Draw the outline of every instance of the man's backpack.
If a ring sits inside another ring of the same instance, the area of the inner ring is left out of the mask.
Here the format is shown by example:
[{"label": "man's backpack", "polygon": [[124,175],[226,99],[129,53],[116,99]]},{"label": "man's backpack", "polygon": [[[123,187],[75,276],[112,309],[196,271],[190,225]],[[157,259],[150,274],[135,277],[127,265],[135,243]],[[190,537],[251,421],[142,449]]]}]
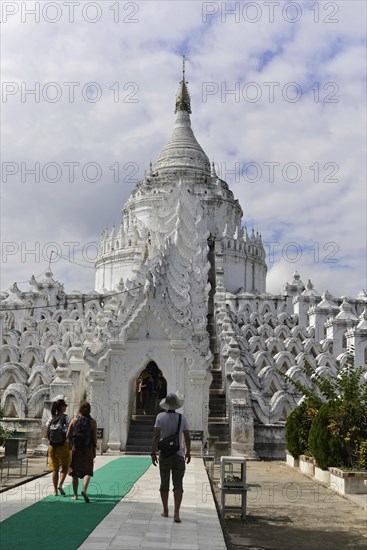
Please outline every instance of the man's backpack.
[{"label": "man's backpack", "polygon": [[73,430],[72,438],[74,447],[77,449],[83,449],[91,446],[92,442],[92,431],[91,422],[90,418],[81,416],[77,418],[77,419],[74,425]]},{"label": "man's backpack", "polygon": [[51,446],[60,446],[64,444],[66,440],[67,425],[67,421],[66,416],[63,414],[52,418],[48,428],[49,440]]}]

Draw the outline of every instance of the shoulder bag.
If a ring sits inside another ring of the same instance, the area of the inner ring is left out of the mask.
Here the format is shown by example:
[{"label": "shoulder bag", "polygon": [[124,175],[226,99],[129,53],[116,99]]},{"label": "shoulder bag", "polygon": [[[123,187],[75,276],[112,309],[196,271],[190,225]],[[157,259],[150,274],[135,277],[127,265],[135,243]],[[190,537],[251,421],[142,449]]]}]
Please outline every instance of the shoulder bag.
[{"label": "shoulder bag", "polygon": [[163,457],[167,457],[171,456],[180,450],[180,445],[179,434],[181,422],[181,414],[179,414],[179,418],[177,430],[174,434],[162,439],[158,444],[158,448],[160,452]]}]

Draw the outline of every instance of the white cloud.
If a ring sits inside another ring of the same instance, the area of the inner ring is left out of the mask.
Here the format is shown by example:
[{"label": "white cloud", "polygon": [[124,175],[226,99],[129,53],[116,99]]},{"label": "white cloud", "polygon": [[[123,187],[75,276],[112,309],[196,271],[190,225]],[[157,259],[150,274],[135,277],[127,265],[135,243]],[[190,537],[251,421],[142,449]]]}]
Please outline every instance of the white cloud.
[{"label": "white cloud", "polygon": [[[293,264],[276,253],[276,263],[269,262],[268,290],[278,292],[296,268],[305,282],[310,277],[320,292],[328,288],[332,293],[354,295],[366,284],[365,247],[365,164],[364,36],[365,4],[361,2],[334,2],[327,8],[319,2],[319,23],[315,23],[315,2],[298,2],[303,14],[297,23],[288,23],[277,10],[272,24],[261,2],[262,18],[255,24],[229,16],[221,21],[221,3],[212,3],[219,11],[204,24],[202,18],[203,2],[142,2],[120,3],[120,23],[113,23],[113,2],[100,2],[103,17],[95,24],[84,21],[76,9],[75,22],[69,24],[65,10],[60,23],[34,22],[29,16],[23,24],[18,13],[3,24],[3,81],[31,87],[40,82],[41,98],[37,104],[29,94],[23,104],[20,92],[2,102],[3,126],[2,161],[44,166],[52,161],[64,167],[62,179],[58,183],[35,182],[30,174],[22,184],[18,174],[2,184],[2,288],[40,273],[48,266],[47,242],[57,242],[64,256],[68,256],[68,242],[74,242],[82,267],[61,260],[53,264],[54,277],[66,282],[66,289],[93,289],[93,265],[84,254],[88,243],[98,242],[103,227],[120,221],[122,207],[134,185],[172,133],[175,92],[181,76],[181,53],[188,54],[187,73],[193,108],[192,122],[196,137],[208,155],[226,172],[253,160],[262,168],[262,178],[256,183],[228,174],[228,180],[245,213],[244,221],[260,229],[265,242],[278,242],[277,253],[293,241],[302,248],[302,257]],[[92,161],[101,165],[102,179],[95,184],[84,180],[81,168]],[[88,103],[81,95],[86,83],[95,81],[103,92],[99,103]],[[292,183],[282,176],[282,168],[292,161],[302,169],[300,181]],[[53,91],[44,84],[56,81],[62,90],[62,98],[56,103],[46,102],[42,96]],[[283,94],[295,92],[290,83],[295,81],[302,91],[302,98],[294,103],[285,100]],[[68,182],[64,162],[79,162],[74,183]],[[251,102],[246,94],[256,90],[245,85],[254,81],[262,93],[258,102]],[[203,100],[203,88],[207,82],[217,84],[219,91]],[[265,162],[279,162],[274,182],[270,182]],[[74,103],[69,103],[67,82],[76,82]],[[120,183],[114,183],[111,167],[116,162],[120,167]],[[324,261],[332,251],[330,243],[337,243],[336,263]],[[280,84],[274,87],[274,102],[270,102],[268,81]],[[240,86],[240,98],[223,92],[234,89]],[[119,82],[119,103],[113,100]],[[335,165],[334,183],[328,181]],[[315,181],[317,165],[320,182]],[[334,15],[330,6],[339,7]],[[315,262],[316,246],[320,256]]]}]

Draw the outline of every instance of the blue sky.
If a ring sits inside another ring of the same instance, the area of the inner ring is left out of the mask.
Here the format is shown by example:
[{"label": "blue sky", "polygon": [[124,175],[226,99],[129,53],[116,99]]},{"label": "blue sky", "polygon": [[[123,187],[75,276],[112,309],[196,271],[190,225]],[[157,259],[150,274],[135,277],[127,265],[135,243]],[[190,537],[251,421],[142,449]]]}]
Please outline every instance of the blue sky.
[{"label": "blue sky", "polygon": [[[39,22],[21,7],[35,8],[35,2],[2,3],[2,77],[2,185],[1,219],[2,245],[1,289],[6,290],[14,281],[23,282],[45,271],[53,248],[63,257],[51,263],[55,278],[65,283],[66,290],[90,291],[94,286],[93,260],[103,227],[120,224],[121,210],[135,184],[169,138],[174,124],[174,100],[181,74],[181,53],[187,54],[187,78],[192,99],[192,126],[198,141],[226,179],[243,208],[245,225],[258,229],[274,251],[274,261],[269,262],[268,291],[279,292],[297,269],[305,283],[310,277],[318,291],[353,296],[366,287],[365,56],[365,2],[280,2],[271,15],[265,2],[234,2],[104,2],[81,2],[75,9],[73,22],[65,3],[40,2]],[[40,181],[29,171],[39,162]],[[10,4],[19,6],[18,13],[8,13]],[[28,90],[39,90],[38,102]]]}]

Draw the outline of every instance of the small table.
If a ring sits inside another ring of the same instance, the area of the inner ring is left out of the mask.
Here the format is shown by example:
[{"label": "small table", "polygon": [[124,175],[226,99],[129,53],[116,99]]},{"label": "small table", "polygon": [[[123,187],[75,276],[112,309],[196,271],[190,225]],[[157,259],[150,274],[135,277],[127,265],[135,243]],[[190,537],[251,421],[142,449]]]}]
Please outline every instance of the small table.
[{"label": "small table", "polygon": [[[242,487],[224,487],[219,483],[219,488],[221,491],[221,515],[223,516],[227,513],[241,513],[241,519],[244,520],[246,516],[247,492],[249,488],[249,484],[242,485]],[[240,495],[241,499],[241,506],[226,506],[225,501],[226,495]]]},{"label": "small table", "polygon": [[7,463],[7,477],[13,477],[10,473],[10,467],[12,463],[15,463],[17,467],[18,465],[19,467],[19,477],[23,477],[23,466],[25,460],[25,473],[24,475],[27,476],[28,474],[28,458],[20,458],[7,456],[0,459],[0,476],[1,480],[3,478],[4,464]]}]

